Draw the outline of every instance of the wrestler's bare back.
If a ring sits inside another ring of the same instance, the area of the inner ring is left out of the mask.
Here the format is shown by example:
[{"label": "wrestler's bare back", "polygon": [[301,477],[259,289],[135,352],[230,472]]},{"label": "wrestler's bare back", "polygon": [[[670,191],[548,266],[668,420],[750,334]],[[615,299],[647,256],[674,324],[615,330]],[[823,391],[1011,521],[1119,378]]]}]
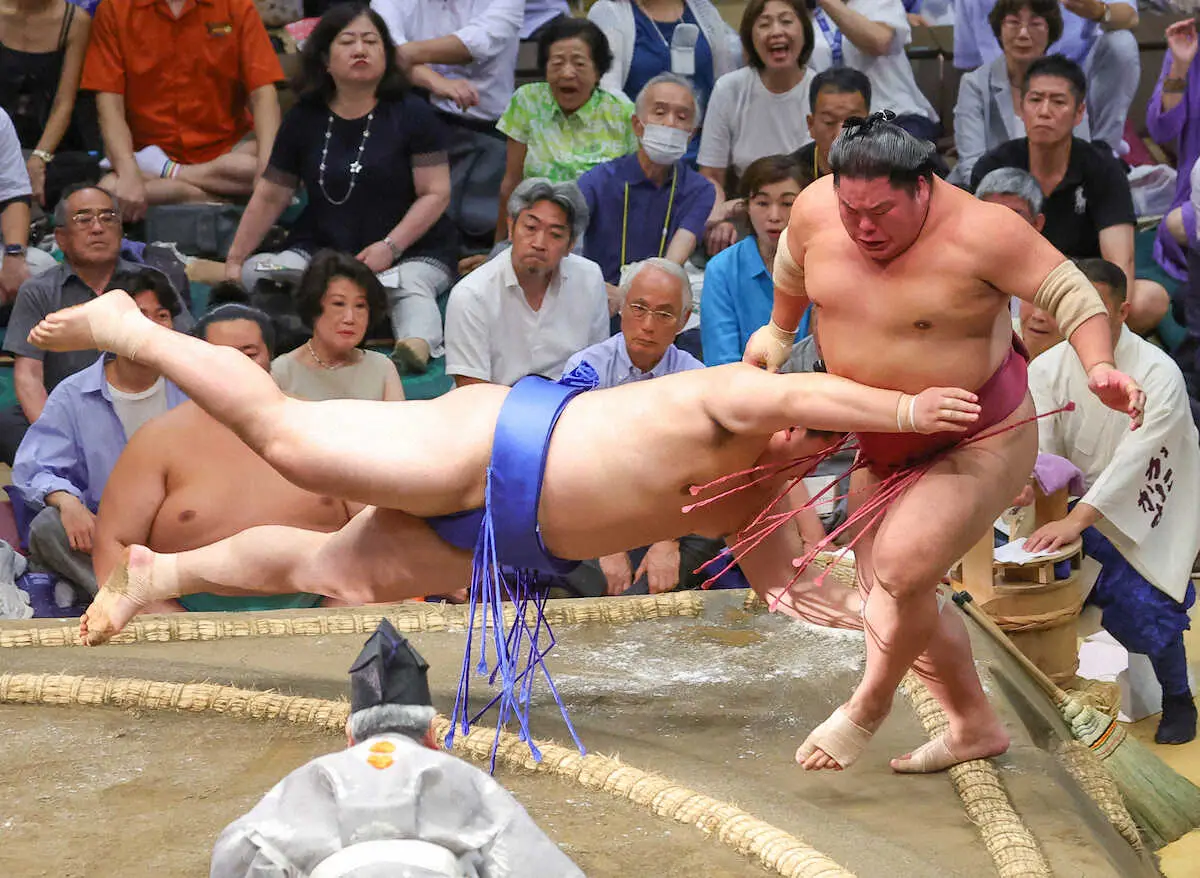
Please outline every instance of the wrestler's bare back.
[{"label": "wrestler's bare back", "polygon": [[839,197],[829,176],[806,188],[793,204],[787,242],[793,258],[803,265],[805,293],[817,308],[817,337],[828,371],[866,384],[914,393],[931,386],[949,384],[977,390],[1001,364],[1011,348],[1010,294],[1018,291],[999,291],[981,277],[993,236],[1029,238],[1027,259],[1044,264],[1040,279],[1063,258],[1007,209],[984,202],[935,178],[929,212],[919,238],[891,262],[881,263],[866,256],[845,230],[839,211]]},{"label": "wrestler's bare back", "polygon": [[[768,452],[794,454],[800,446],[816,451],[830,439],[806,439],[797,432],[785,453],[782,435],[772,444],[772,434],[735,435],[714,417],[714,404],[743,388],[742,381],[781,380],[742,364],[732,364],[579,395],[566,406],[551,437],[539,513],[543,537],[550,551],[565,558],[592,558],[692,532],[720,536],[734,531],[764,504],[764,493],[752,490],[739,492],[728,499],[685,514],[681,507],[694,501],[689,488],[755,465]],[[485,472],[497,415],[509,388],[490,385],[473,385],[453,392],[438,401],[458,409],[455,417],[460,479],[459,487],[448,494],[443,491],[440,509],[423,508],[420,515],[445,514],[483,506]],[[415,511],[406,503],[402,511]]]}]

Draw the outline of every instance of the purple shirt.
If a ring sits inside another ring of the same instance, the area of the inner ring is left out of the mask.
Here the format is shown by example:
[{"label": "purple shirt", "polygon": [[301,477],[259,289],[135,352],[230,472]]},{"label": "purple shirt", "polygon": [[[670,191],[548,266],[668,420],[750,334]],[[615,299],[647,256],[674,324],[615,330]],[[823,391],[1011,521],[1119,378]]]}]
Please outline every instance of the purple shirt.
[{"label": "purple shirt", "polygon": [[[31,510],[40,511],[48,494],[63,490],[80,499],[92,512],[96,512],[108,478],[127,442],[124,428],[114,408],[104,370],[106,356],[102,355],[93,365],[64,379],[50,393],[42,413],[26,433],[16,453],[11,478]],[[186,395],[170,381],[166,381],[167,407],[172,408],[187,400]]]},{"label": "purple shirt", "polygon": [[[1178,174],[1175,194],[1170,209],[1189,204],[1191,193],[1190,171],[1200,155],[1200,56],[1193,60],[1186,81],[1186,88],[1180,103],[1168,112],[1162,109],[1162,84],[1170,71],[1171,55],[1169,51],[1164,59],[1162,70],[1147,107],[1147,128],[1154,141],[1163,146],[1174,146],[1178,159]],[[1159,227],[1154,250],[1154,258],[1170,274],[1178,280],[1187,279],[1186,258],[1162,222]]]},{"label": "purple shirt", "polygon": [[[681,228],[691,232],[700,240],[716,197],[713,184],[683,161],[678,162],[661,187],[657,186],[644,175],[636,152],[599,165],[582,175],[577,182],[589,208],[590,221],[584,237],[583,255],[600,265],[606,283],[619,283],[623,236],[625,241],[625,264],[656,256],[664,256],[676,232]],[[677,174],[672,197],[672,173]],[[628,185],[628,212],[624,201]]]}]

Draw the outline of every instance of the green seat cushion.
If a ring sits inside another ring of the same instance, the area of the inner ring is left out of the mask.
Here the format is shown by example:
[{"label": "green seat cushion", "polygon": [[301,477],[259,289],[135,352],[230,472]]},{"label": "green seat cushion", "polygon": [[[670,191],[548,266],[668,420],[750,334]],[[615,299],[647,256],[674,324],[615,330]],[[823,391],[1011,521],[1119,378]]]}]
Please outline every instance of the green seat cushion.
[{"label": "green seat cushion", "polygon": [[264,611],[286,609],[304,609],[318,607],[323,596],[303,593],[275,595],[264,595],[240,597],[220,596],[207,593],[196,593],[179,598],[179,603],[190,612]]}]

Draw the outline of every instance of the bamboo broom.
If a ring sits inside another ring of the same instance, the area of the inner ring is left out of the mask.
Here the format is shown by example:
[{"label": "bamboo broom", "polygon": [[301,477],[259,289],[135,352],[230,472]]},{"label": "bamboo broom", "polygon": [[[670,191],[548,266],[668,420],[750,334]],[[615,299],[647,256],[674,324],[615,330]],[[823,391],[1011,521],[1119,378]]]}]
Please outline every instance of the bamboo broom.
[{"label": "bamboo broom", "polygon": [[1048,676],[1020,651],[990,617],[974,603],[969,593],[962,591],[953,594],[953,601],[997,642],[1029,675],[1056,705],[1066,721],[1074,738],[1084,744],[1104,762],[1124,797],[1127,807],[1152,847],[1157,849],[1175,840],[1200,825],[1200,788],[1174,771],[1153,753],[1128,734],[1120,723],[1059,688]]}]

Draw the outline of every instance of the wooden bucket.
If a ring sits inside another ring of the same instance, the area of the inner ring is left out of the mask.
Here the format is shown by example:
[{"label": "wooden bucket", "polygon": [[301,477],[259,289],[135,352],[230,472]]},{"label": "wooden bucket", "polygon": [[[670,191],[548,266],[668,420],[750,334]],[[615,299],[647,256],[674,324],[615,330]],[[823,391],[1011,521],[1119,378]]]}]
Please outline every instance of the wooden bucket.
[{"label": "wooden bucket", "polygon": [[[1058,685],[1066,689],[1074,683],[1078,666],[1078,645],[1076,625],[1083,604],[1078,582],[1081,551],[1077,548],[1067,557],[1057,557],[1020,566],[997,564],[992,596],[981,602],[981,606],[1008,635],[1019,649]],[[1070,563],[1070,574],[1063,578],[1055,578],[1055,565],[1064,561]]]}]

